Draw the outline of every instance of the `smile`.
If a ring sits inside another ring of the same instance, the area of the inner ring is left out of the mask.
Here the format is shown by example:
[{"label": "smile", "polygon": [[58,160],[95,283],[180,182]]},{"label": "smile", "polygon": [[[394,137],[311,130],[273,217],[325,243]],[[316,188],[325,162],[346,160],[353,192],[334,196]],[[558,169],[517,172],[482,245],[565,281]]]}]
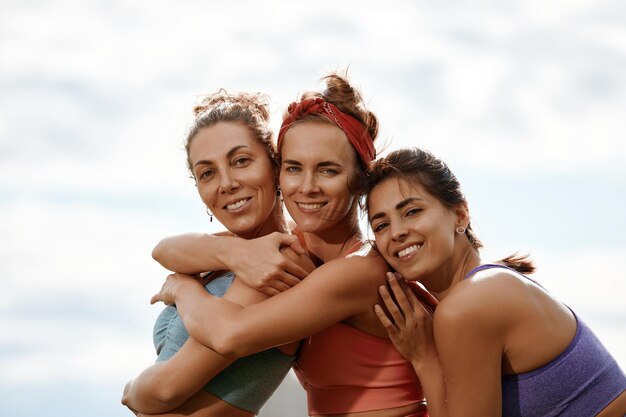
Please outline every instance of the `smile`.
[{"label": "smile", "polygon": [[415,252],[423,246],[420,244],[416,244],[409,246],[399,251],[394,255],[399,258],[403,258],[407,257]]},{"label": "smile", "polygon": [[297,203],[298,207],[303,211],[308,212],[314,212],[320,210],[327,203]]},{"label": "smile", "polygon": [[245,203],[251,199],[252,198],[244,198],[242,199],[232,203],[230,203],[225,206],[226,210],[233,211],[240,209]]}]

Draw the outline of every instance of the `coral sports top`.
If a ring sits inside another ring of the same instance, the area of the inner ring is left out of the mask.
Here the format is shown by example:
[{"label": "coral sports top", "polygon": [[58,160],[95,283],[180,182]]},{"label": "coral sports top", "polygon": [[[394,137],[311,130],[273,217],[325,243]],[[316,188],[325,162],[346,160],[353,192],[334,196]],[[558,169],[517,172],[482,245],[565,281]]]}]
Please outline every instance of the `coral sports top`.
[{"label": "coral sports top", "polygon": [[342,323],[338,323],[302,342],[298,359],[294,365],[294,369],[307,394],[309,415],[324,414],[333,414],[369,411],[399,407],[423,401],[424,398],[419,381],[410,363],[401,356],[389,340],[371,335]]},{"label": "coral sports top", "polygon": [[[301,345],[298,357],[293,368],[307,394],[309,415],[351,413],[394,408],[424,401],[421,386],[411,364],[402,357],[390,340],[374,336],[343,323],[338,323],[304,340]],[[359,249],[360,245],[353,249]]]}]

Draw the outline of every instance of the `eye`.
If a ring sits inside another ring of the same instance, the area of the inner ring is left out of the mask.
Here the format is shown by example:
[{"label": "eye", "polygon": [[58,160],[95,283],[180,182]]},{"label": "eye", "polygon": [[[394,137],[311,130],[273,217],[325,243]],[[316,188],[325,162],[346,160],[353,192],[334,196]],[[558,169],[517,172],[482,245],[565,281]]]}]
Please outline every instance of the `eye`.
[{"label": "eye", "polygon": [[233,165],[236,166],[246,166],[251,160],[251,158],[245,156],[241,156],[239,157],[238,157],[233,161]]},{"label": "eye", "polygon": [[382,222],[372,225],[372,228],[374,232],[375,233],[379,232],[385,229],[388,225],[388,223],[386,222]]},{"label": "eye", "polygon": [[424,209],[418,208],[412,208],[408,210],[407,211],[405,215],[408,217],[409,216],[413,216],[418,214]]},{"label": "eye", "polygon": [[334,169],[328,168],[320,170],[320,173],[324,175],[328,175],[330,176],[338,174],[338,171]]},{"label": "eye", "polygon": [[207,169],[202,171],[201,171],[199,176],[197,177],[201,180],[207,180],[214,176],[215,171],[211,169]]},{"label": "eye", "polygon": [[286,166],[283,170],[289,173],[296,173],[301,171],[301,167],[297,166]]}]

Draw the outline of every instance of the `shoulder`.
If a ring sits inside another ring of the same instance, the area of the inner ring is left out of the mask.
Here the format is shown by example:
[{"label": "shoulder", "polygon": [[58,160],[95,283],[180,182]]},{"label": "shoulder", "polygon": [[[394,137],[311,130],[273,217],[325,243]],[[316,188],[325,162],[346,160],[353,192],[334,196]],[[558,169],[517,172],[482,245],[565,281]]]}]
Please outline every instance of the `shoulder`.
[{"label": "shoulder", "polygon": [[435,327],[441,329],[444,333],[462,332],[470,328],[478,334],[501,334],[510,326],[517,316],[515,312],[524,308],[524,304],[529,300],[526,296],[528,284],[524,278],[509,270],[499,268],[482,271],[458,284],[438,306],[435,316]]},{"label": "shoulder", "polygon": [[377,250],[373,248],[370,244],[366,243],[359,250],[354,252],[343,258],[336,259],[328,263],[336,265],[336,267],[344,269],[346,273],[350,276],[358,277],[362,279],[367,278],[371,278],[380,283],[385,283],[385,273],[390,271],[390,267]]},{"label": "shoulder", "polygon": [[325,277],[333,282],[333,285],[337,291],[345,291],[354,294],[357,292],[365,292],[369,294],[377,294],[377,288],[381,285],[385,285],[385,274],[390,270],[388,265],[379,254],[366,251],[360,252],[354,253],[347,257],[335,259],[324,264],[316,269],[307,279],[313,276]]}]

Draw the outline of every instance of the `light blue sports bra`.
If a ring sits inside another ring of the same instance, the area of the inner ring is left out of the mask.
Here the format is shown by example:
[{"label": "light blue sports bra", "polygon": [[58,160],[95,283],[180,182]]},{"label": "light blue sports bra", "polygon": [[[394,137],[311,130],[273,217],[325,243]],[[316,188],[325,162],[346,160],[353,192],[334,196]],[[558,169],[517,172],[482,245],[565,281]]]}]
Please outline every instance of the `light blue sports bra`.
[{"label": "light blue sports bra", "polygon": [[[204,390],[214,395],[224,401],[238,408],[257,414],[283,380],[295,360],[295,356],[286,355],[276,348],[272,348],[237,360],[225,369],[204,386]],[[161,313],[154,324],[153,339],[157,354],[157,362],[168,360],[181,348],[189,336],[174,306],[168,306]],[[231,271],[210,281],[205,287],[209,293],[215,296],[222,297],[232,283],[234,276]]]}]

